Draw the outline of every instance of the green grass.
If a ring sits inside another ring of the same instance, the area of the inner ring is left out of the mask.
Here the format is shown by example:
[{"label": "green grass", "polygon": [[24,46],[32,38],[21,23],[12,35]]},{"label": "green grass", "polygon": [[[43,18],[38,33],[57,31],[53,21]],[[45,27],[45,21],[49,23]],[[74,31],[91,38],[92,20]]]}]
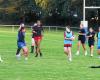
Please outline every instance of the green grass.
[{"label": "green grass", "polygon": [[[29,60],[27,61],[25,61],[23,55],[20,61],[17,61],[15,56],[16,48],[17,48],[16,44],[17,30],[16,32],[12,32],[11,33],[10,28],[4,28],[0,29],[0,56],[1,54],[4,61],[3,63],[0,63],[0,80],[99,80],[100,78],[100,69],[93,69],[89,67],[92,66],[98,66],[100,65],[100,61],[97,57],[96,48],[95,49],[94,56],[92,59],[89,55],[85,57],[82,52],[83,52],[81,48],[81,55],[77,56],[76,57],[75,53],[77,50],[77,38],[74,42],[73,49],[72,48],[73,56],[73,60],[72,62],[68,62],[66,57],[63,51],[63,32],[61,31],[57,32],[51,31],[53,32],[45,32],[44,35],[44,39],[43,39],[41,47],[42,47],[43,57],[41,58],[36,58],[35,59],[34,54],[29,54]],[[28,30],[26,36],[26,41],[29,49],[30,49],[31,39],[30,32],[29,34],[30,30]],[[89,50],[87,45],[88,52],[89,54]],[[8,32],[3,32],[6,31]]]}]

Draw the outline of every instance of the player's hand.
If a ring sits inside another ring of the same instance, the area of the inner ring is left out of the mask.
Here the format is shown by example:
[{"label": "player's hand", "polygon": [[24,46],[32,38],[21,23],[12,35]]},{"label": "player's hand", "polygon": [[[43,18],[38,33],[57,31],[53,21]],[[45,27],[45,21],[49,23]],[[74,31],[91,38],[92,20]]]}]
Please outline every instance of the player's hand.
[{"label": "player's hand", "polygon": [[38,33],[35,31],[33,31],[33,33]]}]

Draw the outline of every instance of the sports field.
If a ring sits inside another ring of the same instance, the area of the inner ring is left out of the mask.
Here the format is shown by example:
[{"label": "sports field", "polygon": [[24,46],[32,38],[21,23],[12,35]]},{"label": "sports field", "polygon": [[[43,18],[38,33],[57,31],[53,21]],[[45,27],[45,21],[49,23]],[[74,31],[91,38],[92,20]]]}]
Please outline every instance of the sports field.
[{"label": "sports field", "polygon": [[[25,61],[23,55],[20,61],[16,60],[16,58],[15,54],[17,46],[16,47],[17,30],[14,32],[11,31],[11,28],[0,28],[0,55],[3,57],[1,58],[5,61],[2,63],[0,63],[0,80],[100,80],[100,69],[98,68],[89,68],[92,66],[99,66],[100,64],[100,59],[96,58],[99,56],[97,56],[96,47],[95,50],[94,57],[90,57],[89,52],[88,46],[87,45],[88,52],[88,56],[84,56],[82,53],[83,51],[81,50],[81,55],[77,56],[75,54],[77,50],[77,38],[74,42],[73,48],[72,50],[73,56],[73,60],[72,62],[68,62],[66,57],[63,51],[63,31],[57,31],[59,32],[51,31],[52,32],[45,31],[44,34],[44,38],[42,42],[42,46],[43,57],[41,58],[36,58],[35,59],[34,54],[30,54],[29,57],[28,61]],[[29,49],[30,49],[31,39],[31,30],[28,30],[26,36],[26,41]]]}]

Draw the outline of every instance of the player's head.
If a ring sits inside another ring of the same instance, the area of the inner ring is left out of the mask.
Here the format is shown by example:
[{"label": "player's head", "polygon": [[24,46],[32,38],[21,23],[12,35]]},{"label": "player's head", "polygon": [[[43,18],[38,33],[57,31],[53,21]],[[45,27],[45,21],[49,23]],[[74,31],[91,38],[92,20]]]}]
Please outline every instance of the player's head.
[{"label": "player's head", "polygon": [[83,27],[83,24],[80,24],[80,29],[84,28]]},{"label": "player's head", "polygon": [[100,33],[100,26],[98,29]]},{"label": "player's head", "polygon": [[24,23],[21,23],[20,26],[23,27],[25,26]]},{"label": "player's head", "polygon": [[39,20],[37,20],[37,25],[40,26],[41,26],[41,21]]},{"label": "player's head", "polygon": [[66,32],[70,32],[71,31],[69,26],[66,27]]},{"label": "player's head", "polygon": [[89,29],[90,32],[93,32],[93,28],[91,26]]}]

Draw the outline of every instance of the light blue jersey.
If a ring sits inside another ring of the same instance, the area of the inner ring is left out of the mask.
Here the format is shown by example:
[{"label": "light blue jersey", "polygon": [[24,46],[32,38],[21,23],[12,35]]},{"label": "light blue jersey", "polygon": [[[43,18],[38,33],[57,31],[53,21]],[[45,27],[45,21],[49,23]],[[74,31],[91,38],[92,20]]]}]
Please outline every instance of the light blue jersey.
[{"label": "light blue jersey", "polygon": [[98,41],[97,46],[100,47],[100,32],[98,32],[97,37],[98,37]]},{"label": "light blue jersey", "polygon": [[[69,38],[73,37],[73,33],[71,32],[69,33],[65,32],[64,35],[66,38]],[[64,38],[64,44],[72,44],[72,40],[65,40]]]}]

